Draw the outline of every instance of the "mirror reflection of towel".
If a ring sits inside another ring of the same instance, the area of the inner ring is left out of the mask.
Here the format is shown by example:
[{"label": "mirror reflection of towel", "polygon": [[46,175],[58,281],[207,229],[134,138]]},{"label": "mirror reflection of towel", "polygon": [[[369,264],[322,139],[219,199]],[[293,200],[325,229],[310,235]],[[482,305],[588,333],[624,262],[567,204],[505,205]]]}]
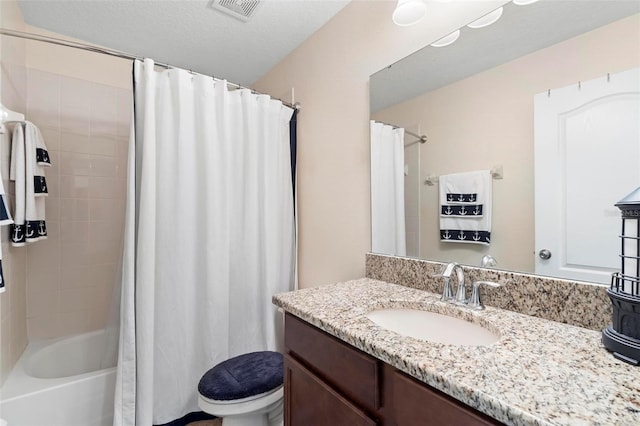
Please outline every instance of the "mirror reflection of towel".
[{"label": "mirror reflection of towel", "polygon": [[444,175],[439,177],[440,238],[442,242],[450,242],[483,244],[488,245],[491,240],[492,179],[490,170]]}]

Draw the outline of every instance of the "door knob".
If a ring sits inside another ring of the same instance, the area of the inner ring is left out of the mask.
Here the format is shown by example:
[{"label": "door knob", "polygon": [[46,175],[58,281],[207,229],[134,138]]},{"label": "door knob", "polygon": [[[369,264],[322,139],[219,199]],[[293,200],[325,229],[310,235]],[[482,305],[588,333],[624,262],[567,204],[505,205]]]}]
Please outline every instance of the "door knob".
[{"label": "door knob", "polygon": [[550,259],[552,257],[552,253],[547,249],[541,249],[538,254],[541,259],[546,260]]}]

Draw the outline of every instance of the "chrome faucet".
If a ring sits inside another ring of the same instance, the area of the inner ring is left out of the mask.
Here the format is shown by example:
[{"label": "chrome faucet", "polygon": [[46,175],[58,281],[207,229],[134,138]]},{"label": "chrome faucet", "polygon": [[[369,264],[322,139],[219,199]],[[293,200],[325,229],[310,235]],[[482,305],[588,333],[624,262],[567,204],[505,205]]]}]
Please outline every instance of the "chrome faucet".
[{"label": "chrome faucet", "polygon": [[[441,301],[447,301],[454,300],[454,303],[459,304],[466,304],[465,283],[464,271],[461,265],[456,262],[450,262],[441,274],[434,275],[434,277],[442,277],[444,280],[444,284],[443,293],[441,297]],[[455,298],[453,295],[451,288],[450,281],[451,275],[454,270],[456,271],[458,285]]]}]

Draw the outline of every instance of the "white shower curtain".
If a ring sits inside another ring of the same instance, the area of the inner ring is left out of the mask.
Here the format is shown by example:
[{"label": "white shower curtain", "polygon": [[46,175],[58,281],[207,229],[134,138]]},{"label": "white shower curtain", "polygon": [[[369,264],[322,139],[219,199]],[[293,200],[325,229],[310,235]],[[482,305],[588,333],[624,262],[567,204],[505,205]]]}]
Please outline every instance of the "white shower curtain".
[{"label": "white shower curtain", "polygon": [[[135,183],[130,179],[122,303],[122,327],[114,424],[144,426],[169,422],[197,410],[197,384],[202,374],[216,363],[242,353],[259,350],[278,350],[277,327],[281,322],[271,301],[271,295],[292,289],[294,264],[294,218],[289,146],[289,121],[293,111],[265,95],[254,95],[248,90],[229,91],[225,83],[177,69],[156,71],[152,60],[134,63],[135,97]],[[137,195],[135,210],[130,202]]]},{"label": "white shower curtain", "polygon": [[371,210],[372,232],[372,252],[391,255],[406,256],[406,251],[405,209],[404,200],[404,129],[394,127],[377,122],[371,121],[370,125],[371,141]]}]

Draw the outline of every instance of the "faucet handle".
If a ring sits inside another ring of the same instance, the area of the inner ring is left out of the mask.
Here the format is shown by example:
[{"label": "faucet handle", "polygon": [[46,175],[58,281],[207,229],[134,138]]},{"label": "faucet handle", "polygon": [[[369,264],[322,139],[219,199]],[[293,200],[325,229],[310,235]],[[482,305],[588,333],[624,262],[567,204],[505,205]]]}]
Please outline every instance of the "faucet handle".
[{"label": "faucet handle", "polygon": [[477,281],[473,283],[472,294],[468,306],[470,309],[477,310],[481,310],[485,309],[485,308],[481,300],[479,286],[484,285],[496,288],[502,286],[502,284],[497,283],[489,281]]},{"label": "faucet handle", "polygon": [[440,299],[442,301],[448,301],[452,299],[453,299],[453,295],[450,282],[450,276],[443,274],[434,274],[430,277],[437,278],[444,278],[443,291],[442,295]]}]

